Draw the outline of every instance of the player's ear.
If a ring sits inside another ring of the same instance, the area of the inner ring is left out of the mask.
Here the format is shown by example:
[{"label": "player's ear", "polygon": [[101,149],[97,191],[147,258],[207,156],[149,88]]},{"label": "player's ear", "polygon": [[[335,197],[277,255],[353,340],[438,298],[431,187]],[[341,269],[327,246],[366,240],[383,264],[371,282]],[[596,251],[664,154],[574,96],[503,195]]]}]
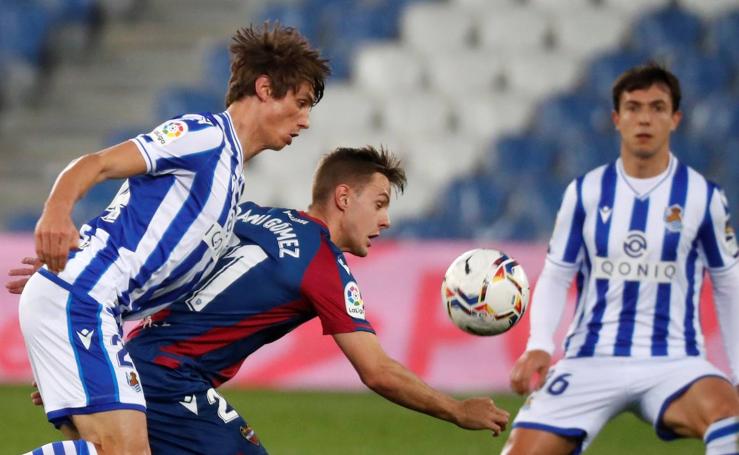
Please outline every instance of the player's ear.
[{"label": "player's ear", "polygon": [[672,124],[671,131],[672,131],[676,130],[680,123],[682,119],[682,112],[680,111],[674,111],[672,115]]},{"label": "player's ear", "polygon": [[334,202],[337,208],[341,211],[343,211],[347,209],[349,202],[349,196],[350,188],[345,184],[340,184],[335,188],[334,195]]},{"label": "player's ear", "polygon": [[270,78],[266,75],[260,75],[255,81],[255,92],[257,97],[262,101],[267,101],[272,95],[272,89],[271,82]]}]

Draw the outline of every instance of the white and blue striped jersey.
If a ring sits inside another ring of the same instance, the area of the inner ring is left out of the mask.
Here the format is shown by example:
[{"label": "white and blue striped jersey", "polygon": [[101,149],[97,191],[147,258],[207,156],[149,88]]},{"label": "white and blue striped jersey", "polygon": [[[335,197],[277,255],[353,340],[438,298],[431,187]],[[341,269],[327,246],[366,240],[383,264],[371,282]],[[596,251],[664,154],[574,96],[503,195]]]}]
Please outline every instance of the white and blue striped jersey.
[{"label": "white and blue striped jersey", "polygon": [[213,267],[218,257],[230,241],[240,199],[244,188],[243,153],[229,114],[225,112],[218,114],[188,114],[165,122],[150,133],[140,135],[132,139],[146,161],[147,173],[127,179],[112,202],[102,214],[81,227],[81,250],[73,253],[59,278],[70,284],[70,291],[79,296],[87,296],[113,308],[125,318],[139,318],[158,310],[191,291]]},{"label": "white and blue striped jersey", "polygon": [[[573,181],[566,190],[549,247],[547,262],[550,269],[571,270],[575,277],[578,293],[575,314],[565,340],[565,357],[620,356],[641,357],[679,357],[704,355],[704,342],[700,324],[698,306],[704,271],[719,274],[734,267],[739,257],[725,197],[718,187],[671,155],[668,171],[650,190],[640,194],[628,183],[621,160],[597,168]],[[533,307],[544,305],[548,296],[534,294]],[[532,315],[532,339],[534,335],[534,320]]]}]

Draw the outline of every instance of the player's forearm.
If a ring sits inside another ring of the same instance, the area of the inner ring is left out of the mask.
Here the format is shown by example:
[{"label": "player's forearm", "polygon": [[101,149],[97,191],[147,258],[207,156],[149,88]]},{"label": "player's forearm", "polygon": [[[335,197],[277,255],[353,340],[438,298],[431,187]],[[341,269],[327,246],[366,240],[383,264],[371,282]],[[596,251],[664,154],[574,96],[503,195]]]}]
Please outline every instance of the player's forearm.
[{"label": "player's forearm", "polygon": [[92,154],[83,156],[70,163],[59,175],[45,204],[45,210],[52,210],[66,214],[70,214],[75,203],[95,184],[105,179],[104,174],[104,169],[102,161],[98,155]]},{"label": "player's forearm", "polygon": [[396,361],[389,359],[386,365],[372,374],[362,378],[363,382],[372,390],[390,401],[410,409],[420,412],[457,424],[461,402],[430,387],[414,374]]}]

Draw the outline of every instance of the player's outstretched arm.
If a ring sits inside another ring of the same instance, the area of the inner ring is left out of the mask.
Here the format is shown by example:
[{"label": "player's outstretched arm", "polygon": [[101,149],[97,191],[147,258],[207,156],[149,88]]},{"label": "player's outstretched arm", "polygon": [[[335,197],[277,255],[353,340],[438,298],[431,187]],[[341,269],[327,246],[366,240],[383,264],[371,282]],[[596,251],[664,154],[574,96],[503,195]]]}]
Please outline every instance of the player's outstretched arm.
[{"label": "player's outstretched arm", "polygon": [[532,379],[536,380],[535,390],[542,387],[545,381],[551,362],[551,355],[545,351],[541,350],[531,350],[525,352],[515,363],[510,376],[510,381],[512,389],[519,394],[528,394],[531,390]]},{"label": "player's outstretched arm", "polygon": [[465,429],[489,429],[496,436],[505,429],[509,418],[508,412],[496,407],[492,399],[488,397],[481,397],[459,400],[438,391],[429,386],[404,366],[387,356],[374,334],[367,332],[353,332],[333,335],[336,342],[355,368],[364,384],[387,399],[405,407],[451,422]]},{"label": "player's outstretched arm", "polygon": [[145,160],[134,144],[129,141],[92,154],[82,156],[69,164],[58,177],[45,204],[42,214],[36,226],[35,235],[36,253],[42,263],[46,263],[51,271],[57,273],[64,269],[69,251],[77,247],[79,234],[71,218],[73,206],[93,185],[108,179],[123,178],[144,173],[147,169]]}]

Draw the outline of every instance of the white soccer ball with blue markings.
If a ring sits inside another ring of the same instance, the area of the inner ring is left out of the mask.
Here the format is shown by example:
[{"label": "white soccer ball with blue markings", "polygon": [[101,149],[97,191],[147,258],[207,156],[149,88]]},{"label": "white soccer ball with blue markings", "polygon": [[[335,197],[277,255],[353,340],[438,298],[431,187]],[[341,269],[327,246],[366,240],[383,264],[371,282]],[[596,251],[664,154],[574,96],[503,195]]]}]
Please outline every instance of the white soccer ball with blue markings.
[{"label": "white soccer ball with blue markings", "polygon": [[483,336],[497,335],[508,331],[524,316],[529,300],[529,285],[527,277],[523,269],[515,260],[501,252],[493,249],[474,249],[464,253],[454,260],[447,270],[441,289],[442,301],[449,317],[456,326],[468,333]]}]

